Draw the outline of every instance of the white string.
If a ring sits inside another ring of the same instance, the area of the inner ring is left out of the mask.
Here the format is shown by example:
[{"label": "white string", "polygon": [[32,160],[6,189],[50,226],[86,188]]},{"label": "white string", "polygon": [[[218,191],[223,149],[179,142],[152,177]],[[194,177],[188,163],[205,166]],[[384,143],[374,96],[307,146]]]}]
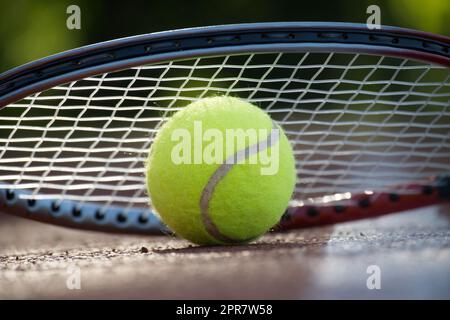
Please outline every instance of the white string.
[{"label": "white string", "polygon": [[63,199],[112,205],[121,205],[128,209],[146,206],[149,201],[145,185],[144,163],[155,134],[173,113],[199,98],[216,95],[228,95],[240,97],[258,105],[283,127],[291,142],[296,156],[298,179],[295,198],[299,200],[339,193],[389,190],[395,186],[428,181],[429,177],[450,172],[450,74],[447,68],[397,58],[359,54],[321,53],[253,53],[167,62],[89,77],[34,94],[0,110],[0,182],[13,189],[28,189],[32,191],[27,197],[38,199]]}]

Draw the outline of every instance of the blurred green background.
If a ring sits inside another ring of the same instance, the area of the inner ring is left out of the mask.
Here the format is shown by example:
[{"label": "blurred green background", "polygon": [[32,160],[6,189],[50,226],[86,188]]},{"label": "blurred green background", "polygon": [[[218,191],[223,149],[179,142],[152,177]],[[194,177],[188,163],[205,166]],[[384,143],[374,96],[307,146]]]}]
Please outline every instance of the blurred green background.
[{"label": "blurred green background", "polygon": [[[225,1],[207,0],[191,1],[169,0],[160,1],[150,0],[117,1],[107,0],[0,0],[0,41],[2,45],[0,52],[0,72],[27,62],[69,49],[97,42],[139,34],[188,27],[235,23],[278,21],[333,21],[365,23],[368,15],[365,11],[370,4],[381,6],[381,24],[413,28],[446,35],[450,35],[450,0],[350,0],[342,1],[316,0],[312,1],[290,0],[229,0]],[[68,30],[66,26],[67,13],[66,8],[72,4],[78,5],[81,9],[81,30]]]}]

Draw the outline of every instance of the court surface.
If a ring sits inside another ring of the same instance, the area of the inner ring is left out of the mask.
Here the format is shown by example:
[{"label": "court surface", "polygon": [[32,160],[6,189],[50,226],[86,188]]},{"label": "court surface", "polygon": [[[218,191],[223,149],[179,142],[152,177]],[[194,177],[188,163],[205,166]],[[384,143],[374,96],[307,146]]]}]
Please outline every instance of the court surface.
[{"label": "court surface", "polygon": [[[187,298],[219,299],[262,298],[278,299],[353,298],[359,299],[404,298],[450,298],[450,205],[444,205],[368,220],[327,227],[267,235],[255,243],[247,245],[227,247],[197,247],[173,237],[151,237],[114,235],[70,230],[0,214],[0,298],[61,298],[65,299],[78,298]],[[366,282],[368,277],[367,268],[373,265],[378,266],[381,273],[381,289],[368,290]],[[81,290],[69,290],[66,285],[71,265],[79,266],[81,274]]]}]

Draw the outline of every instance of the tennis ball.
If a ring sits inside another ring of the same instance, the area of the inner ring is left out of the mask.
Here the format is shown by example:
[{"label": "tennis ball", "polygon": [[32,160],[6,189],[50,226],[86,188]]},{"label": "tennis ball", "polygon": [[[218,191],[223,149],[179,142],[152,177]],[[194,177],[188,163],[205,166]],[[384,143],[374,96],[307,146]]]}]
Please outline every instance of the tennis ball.
[{"label": "tennis ball", "polygon": [[158,132],[151,147],[147,161],[147,186],[153,207],[164,223],[177,234],[195,243],[207,245],[230,244],[248,242],[260,236],[276,224],[285,210],[295,187],[296,179],[295,161],[289,141],[279,126],[264,112],[260,108],[240,99],[231,97],[211,97],[197,100],[173,115]]}]

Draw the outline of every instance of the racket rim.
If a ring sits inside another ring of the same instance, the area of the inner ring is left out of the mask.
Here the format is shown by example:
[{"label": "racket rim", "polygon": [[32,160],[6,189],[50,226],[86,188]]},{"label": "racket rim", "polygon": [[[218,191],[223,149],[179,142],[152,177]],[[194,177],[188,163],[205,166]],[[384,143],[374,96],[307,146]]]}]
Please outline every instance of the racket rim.
[{"label": "racket rim", "polygon": [[[300,52],[310,52],[314,50],[322,52],[360,53],[375,54],[408,58],[448,67],[450,67],[450,37],[405,28],[386,26],[371,30],[365,24],[334,22],[269,22],[263,23],[235,24],[181,29],[139,35],[96,43],[69,50],[37,60],[9,70],[0,75],[0,109],[33,94],[64,83],[107,72],[118,71],[146,64],[174,60],[186,59],[198,56],[206,56],[258,52],[271,53],[273,49]],[[308,38],[296,37],[296,32],[311,32]],[[232,38],[244,34],[250,38],[246,40]],[[120,50],[128,51],[129,56],[125,56]],[[190,44],[187,40],[195,40],[195,44]],[[215,39],[212,43],[208,43],[209,39]],[[406,41],[412,41],[409,45]]]},{"label": "racket rim", "polygon": [[[388,57],[397,54],[401,57],[410,57],[423,58],[429,63],[439,58],[450,67],[450,55],[438,55],[427,52],[382,45],[383,40],[364,45],[358,45],[354,43],[337,43],[335,36],[340,36],[338,32],[354,31],[366,34],[385,35],[392,37],[396,35],[402,35],[406,37],[422,37],[432,41],[445,42],[447,49],[450,43],[450,37],[431,34],[415,30],[395,27],[384,27],[380,30],[369,30],[365,24],[312,22],[299,23],[264,23],[229,25],[182,29],[135,36],[103,42],[74,49],[32,62],[10,70],[0,75],[0,108],[7,106],[11,102],[17,101],[44,88],[50,88],[55,85],[70,82],[70,76],[75,80],[82,79],[92,71],[92,75],[121,70],[131,67],[139,66],[152,61],[158,62],[168,60],[199,57],[199,53],[203,52],[207,56],[214,54],[239,53],[245,54],[257,50],[269,53],[268,48],[297,52],[307,52],[312,49],[333,52],[338,48],[345,50],[359,49],[356,53],[368,53],[361,51],[366,50],[374,54],[380,54],[387,53]],[[325,32],[330,31],[329,39],[322,43],[302,42],[281,45],[280,39],[273,38],[273,42],[266,44],[220,46],[190,50],[179,51],[179,48],[170,48],[166,53],[158,54],[149,53],[137,58],[129,58],[110,63],[103,61],[93,62],[92,66],[84,67],[79,71],[75,71],[50,78],[53,82],[40,80],[36,77],[33,87],[20,88],[8,95],[2,94],[4,85],[25,73],[32,74],[36,72],[36,68],[44,69],[49,65],[59,62],[75,61],[84,55],[89,53],[94,57],[100,53],[108,57],[102,50],[124,47],[145,41],[156,40],[163,42],[168,40],[190,35],[201,35],[205,38],[212,35],[221,35],[229,33],[250,32],[258,32],[261,36],[264,30],[270,29],[276,37],[278,32],[289,30],[289,28],[297,28],[316,32],[320,29]],[[69,220],[69,225],[82,227],[82,220],[75,215],[75,219]],[[127,224],[119,221],[115,221],[121,226],[113,225],[112,229],[115,233]],[[28,208],[30,203],[24,198],[18,205],[23,208]],[[151,224],[151,230],[158,233],[159,224]],[[39,200],[39,204],[51,205],[51,200]],[[68,207],[68,214],[73,215],[72,209],[76,204]],[[102,230],[106,230],[103,225],[91,224]],[[128,233],[131,229],[124,228],[123,231]],[[47,216],[50,220],[55,221],[53,216]],[[103,72],[102,68],[112,68]],[[31,201],[31,206],[37,203]],[[50,213],[51,209],[45,212]],[[146,234],[149,230],[144,230]]]}]

